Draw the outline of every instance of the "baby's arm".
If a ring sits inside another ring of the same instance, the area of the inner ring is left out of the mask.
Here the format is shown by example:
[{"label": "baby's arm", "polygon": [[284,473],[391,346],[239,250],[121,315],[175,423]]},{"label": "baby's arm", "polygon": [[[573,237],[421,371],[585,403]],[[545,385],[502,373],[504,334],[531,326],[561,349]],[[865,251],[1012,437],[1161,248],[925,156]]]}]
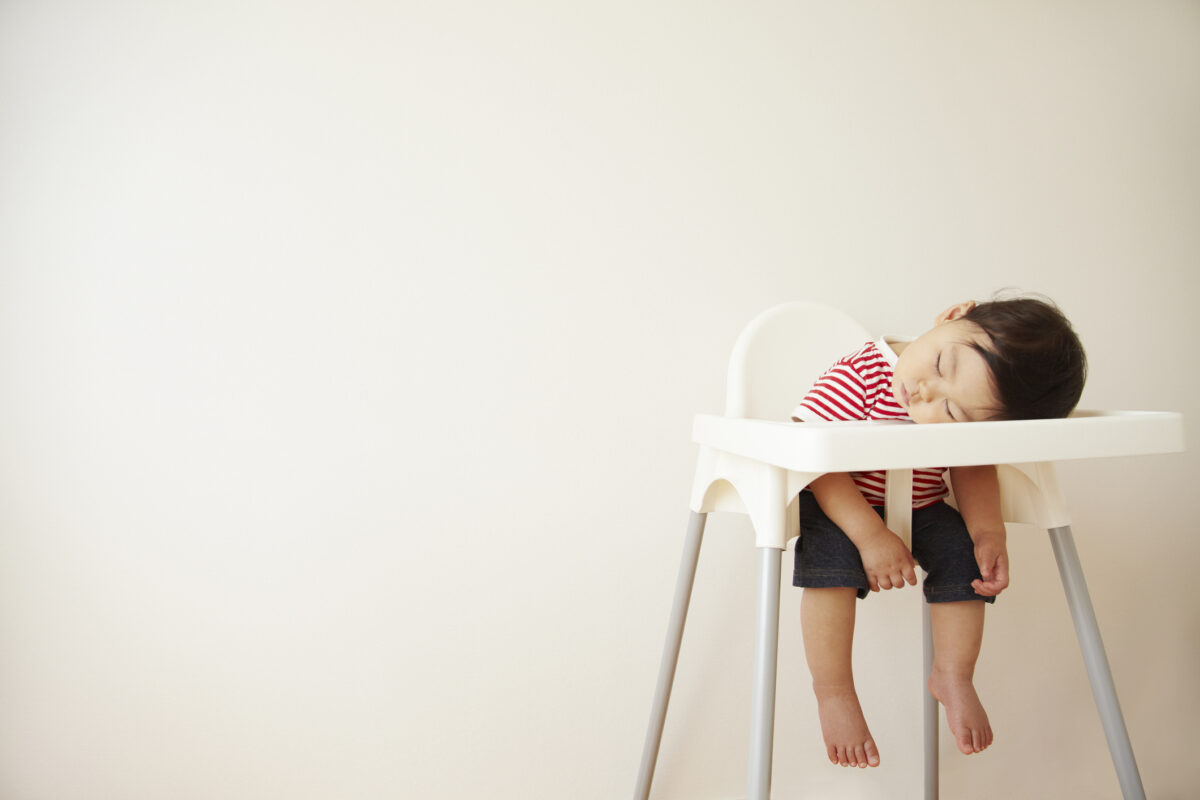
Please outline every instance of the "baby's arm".
[{"label": "baby's arm", "polygon": [[994,466],[950,467],[950,476],[958,506],[974,545],[975,555],[983,580],[975,580],[972,585],[978,595],[995,597],[1009,585],[1009,573],[1006,543],[1006,531],[1001,514],[999,484]]},{"label": "baby's arm", "polygon": [[825,514],[846,533],[859,552],[872,591],[903,587],[906,583],[915,586],[917,582],[912,555],[899,537],[886,527],[875,510],[868,504],[848,473],[829,473],[815,480],[809,486]]}]

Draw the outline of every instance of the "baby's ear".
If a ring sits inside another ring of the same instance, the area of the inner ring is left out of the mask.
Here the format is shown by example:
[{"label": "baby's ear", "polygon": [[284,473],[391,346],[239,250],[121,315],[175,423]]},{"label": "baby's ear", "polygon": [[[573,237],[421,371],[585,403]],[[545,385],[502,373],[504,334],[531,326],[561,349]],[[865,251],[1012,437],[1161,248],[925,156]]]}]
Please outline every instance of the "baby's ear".
[{"label": "baby's ear", "polygon": [[968,313],[976,307],[976,302],[972,300],[968,300],[949,307],[939,314],[936,320],[936,324],[940,324],[958,319]]}]

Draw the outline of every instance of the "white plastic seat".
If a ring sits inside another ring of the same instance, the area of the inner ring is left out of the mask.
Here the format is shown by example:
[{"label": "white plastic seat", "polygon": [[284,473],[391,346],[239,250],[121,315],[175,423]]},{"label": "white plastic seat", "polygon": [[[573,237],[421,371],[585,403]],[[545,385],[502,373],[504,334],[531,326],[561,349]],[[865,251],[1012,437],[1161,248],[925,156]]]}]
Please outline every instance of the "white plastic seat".
[{"label": "white plastic seat", "polygon": [[[757,316],[740,334],[730,361],[725,416],[696,416],[692,438],[701,445],[690,505],[691,515],[634,800],[649,798],[707,514],[715,510],[747,513],[754,528],[759,567],[748,791],[750,800],[768,800],[772,765],[781,557],[787,541],[798,533],[797,493],[824,473],[872,469],[887,469],[887,523],[910,543],[912,468],[998,464],[1005,522],[1034,524],[1048,531],[1124,798],[1145,798],[1052,463],[1059,460],[1173,452],[1183,450],[1181,416],[1173,413],[1077,411],[1070,419],[937,425],[884,422],[796,424],[784,421],[814,381],[836,359],[874,337],[841,311],[800,301],[777,306]],[[925,798],[937,798],[937,702],[927,691],[924,701],[925,747]],[[926,672],[933,661],[927,606],[924,613]]]}]

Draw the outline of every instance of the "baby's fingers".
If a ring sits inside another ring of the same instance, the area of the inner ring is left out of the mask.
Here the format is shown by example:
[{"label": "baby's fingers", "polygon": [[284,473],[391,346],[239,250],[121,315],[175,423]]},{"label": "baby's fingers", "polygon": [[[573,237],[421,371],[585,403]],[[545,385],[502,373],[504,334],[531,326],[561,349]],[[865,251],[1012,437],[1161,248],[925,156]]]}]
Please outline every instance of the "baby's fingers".
[{"label": "baby's fingers", "polygon": [[989,581],[977,581],[973,583],[973,588],[977,582],[980,586],[976,589],[976,593],[986,596],[998,596],[1008,585],[1008,580],[1002,581],[994,579]]},{"label": "baby's fingers", "polygon": [[886,590],[903,588],[906,584],[915,585],[915,575],[911,575],[911,568],[898,568],[893,569],[889,574],[880,574],[879,581],[880,588]]},{"label": "baby's fingers", "polygon": [[994,597],[999,595],[1005,587],[993,582],[984,582],[977,580],[972,583],[972,587],[977,595],[985,597]]},{"label": "baby's fingers", "polygon": [[994,583],[990,581],[986,582],[976,578],[971,585],[976,594],[981,596],[990,597],[998,595],[1002,588],[997,588]]},{"label": "baby's fingers", "polygon": [[1003,566],[997,569],[994,577],[989,580],[983,580],[977,579],[972,582],[972,587],[976,593],[982,596],[996,596],[1009,586],[1009,581],[1006,563]]},{"label": "baby's fingers", "polygon": [[1007,555],[1001,554],[996,561],[996,568],[991,580],[995,583],[999,585],[1000,589],[1006,588],[1009,584],[1009,569]]}]

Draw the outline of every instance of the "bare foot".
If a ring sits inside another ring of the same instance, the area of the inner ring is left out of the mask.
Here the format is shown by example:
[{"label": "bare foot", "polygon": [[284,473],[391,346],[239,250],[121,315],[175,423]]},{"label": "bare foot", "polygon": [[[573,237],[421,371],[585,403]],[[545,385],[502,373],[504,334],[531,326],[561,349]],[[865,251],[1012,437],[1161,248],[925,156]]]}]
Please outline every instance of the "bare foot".
[{"label": "bare foot", "polygon": [[880,761],[878,751],[865,721],[857,695],[852,685],[846,686],[814,687],[819,709],[819,716],[828,756],[831,763],[860,768],[879,766]]},{"label": "bare foot", "polygon": [[935,670],[929,679],[928,688],[935,698],[945,707],[947,721],[961,752],[968,755],[981,752],[993,743],[993,734],[987,715],[978,697],[970,677],[962,675],[958,676]]}]

